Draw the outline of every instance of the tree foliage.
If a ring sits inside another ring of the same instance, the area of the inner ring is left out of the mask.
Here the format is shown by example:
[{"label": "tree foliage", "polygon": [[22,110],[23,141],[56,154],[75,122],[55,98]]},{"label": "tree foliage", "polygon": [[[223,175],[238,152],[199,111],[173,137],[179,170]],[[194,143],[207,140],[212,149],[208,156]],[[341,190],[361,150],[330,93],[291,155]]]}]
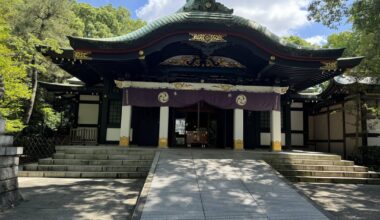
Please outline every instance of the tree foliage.
[{"label": "tree foliage", "polygon": [[349,44],[347,45],[350,51],[346,52],[355,55],[364,55],[366,58],[356,73],[362,75],[373,75],[380,74],[380,0],[356,0],[352,1],[346,0],[313,0],[309,6],[309,18],[322,23],[331,28],[335,28],[343,22],[347,21],[352,23],[353,27],[353,32],[350,38],[344,38],[344,34],[340,36],[342,40]]},{"label": "tree foliage", "polygon": [[132,20],[129,11],[123,7],[115,8],[111,5],[95,8],[88,4],[82,3],[73,5],[73,11],[76,15],[81,21],[83,28],[83,36],[93,38],[101,38],[117,36],[126,34],[139,28],[145,24],[142,20]]},{"label": "tree foliage", "polygon": [[313,45],[302,38],[297,36],[292,36],[294,35],[290,36],[283,37],[283,40],[288,41],[286,42],[292,43],[299,46],[306,47],[313,47]]},{"label": "tree foliage", "polygon": [[[145,24],[142,20],[132,20],[127,8],[115,8],[110,5],[98,8],[93,7],[87,4],[78,3],[74,0],[0,0],[0,73],[4,79],[6,91],[4,99],[0,103],[0,112],[8,121],[8,131],[18,131],[26,125],[31,126],[42,123],[52,128],[57,124],[57,115],[46,102],[45,93],[38,93],[37,86],[37,81],[60,82],[71,76],[44,58],[41,54],[36,51],[36,45],[46,45],[60,53],[60,48],[69,46],[66,36],[70,35],[96,38],[121,35],[135,30]],[[41,95],[36,100],[37,93]],[[31,117],[32,111],[35,117]]]}]

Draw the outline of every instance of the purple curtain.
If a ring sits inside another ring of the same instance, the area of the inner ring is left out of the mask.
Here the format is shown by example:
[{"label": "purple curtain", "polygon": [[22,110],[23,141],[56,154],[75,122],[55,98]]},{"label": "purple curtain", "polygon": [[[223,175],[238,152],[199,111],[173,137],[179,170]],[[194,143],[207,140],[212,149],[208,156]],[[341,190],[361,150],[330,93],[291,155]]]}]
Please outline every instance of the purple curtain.
[{"label": "purple curtain", "polygon": [[140,107],[157,107],[166,106],[180,108],[190,106],[202,101],[219,108],[224,109],[241,109],[253,111],[263,111],[280,110],[280,94],[274,93],[261,93],[239,92],[206,91],[206,90],[193,91],[183,90],[155,89],[127,88],[129,89],[124,89],[123,105],[130,105]]}]

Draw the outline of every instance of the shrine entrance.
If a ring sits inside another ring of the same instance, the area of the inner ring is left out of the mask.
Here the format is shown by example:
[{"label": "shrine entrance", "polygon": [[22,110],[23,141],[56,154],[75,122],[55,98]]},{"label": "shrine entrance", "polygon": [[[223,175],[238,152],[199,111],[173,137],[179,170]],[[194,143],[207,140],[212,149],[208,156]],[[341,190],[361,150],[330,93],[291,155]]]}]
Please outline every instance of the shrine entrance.
[{"label": "shrine entrance", "polygon": [[215,107],[204,102],[198,102],[197,104],[183,108],[173,108],[170,113],[171,126],[170,131],[171,140],[170,147],[187,148],[213,148],[211,149],[219,148],[224,149],[233,146],[233,134],[232,130],[233,118],[233,110],[226,110]]}]

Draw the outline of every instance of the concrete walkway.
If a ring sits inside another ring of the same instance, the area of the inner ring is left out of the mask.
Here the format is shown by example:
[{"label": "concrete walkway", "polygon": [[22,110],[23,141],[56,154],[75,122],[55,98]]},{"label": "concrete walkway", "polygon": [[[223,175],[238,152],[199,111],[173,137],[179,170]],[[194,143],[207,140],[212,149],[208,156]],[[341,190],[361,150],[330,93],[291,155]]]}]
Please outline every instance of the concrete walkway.
[{"label": "concrete walkway", "polygon": [[250,152],[199,151],[195,150],[169,150],[162,151],[160,156],[142,214],[141,219],[147,220],[174,219],[232,219],[236,220],[243,219],[306,219],[310,220],[315,219],[321,220],[328,218],[280,178],[269,165],[262,161],[253,159],[254,154]]},{"label": "concrete walkway", "polygon": [[300,183],[294,184],[313,200],[322,206],[326,210],[330,212],[336,219],[369,220],[380,220],[380,185],[365,185],[343,184],[322,184]]},{"label": "concrete walkway", "polygon": [[127,180],[123,179],[119,180],[85,179],[25,178],[19,178],[21,192],[25,199],[20,205],[13,209],[4,212],[0,212],[0,219],[9,220],[56,220],[79,219],[98,220],[119,219],[127,220],[130,216],[144,182],[143,180]]}]

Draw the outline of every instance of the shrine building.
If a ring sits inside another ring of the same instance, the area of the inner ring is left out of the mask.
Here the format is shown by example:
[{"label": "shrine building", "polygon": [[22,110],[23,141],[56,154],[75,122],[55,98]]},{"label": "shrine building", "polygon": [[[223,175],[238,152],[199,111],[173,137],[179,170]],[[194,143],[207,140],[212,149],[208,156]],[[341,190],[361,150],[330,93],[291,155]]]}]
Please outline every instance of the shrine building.
[{"label": "shrine building", "polygon": [[[286,42],[256,22],[234,15],[232,10],[214,0],[188,0],[186,4],[177,12],[152,22],[138,30],[123,36],[98,39],[68,37],[72,48],[64,49],[61,54],[40,46],[40,51],[54,63],[74,77],[68,84],[41,83],[47,90],[55,93],[68,107],[71,128],[76,130],[92,131],[97,144],[118,144],[123,147],[134,146],[185,147],[229,148],[240,150],[267,147],[279,152],[285,147],[304,147],[313,139],[318,129],[312,126],[315,105],[324,101],[320,96],[307,97],[300,92],[341,75],[360,64],[363,57],[342,58],[344,48],[332,49],[320,49],[299,46]],[[346,140],[341,149],[335,151],[343,152],[343,147],[348,148]],[[321,125],[320,129],[327,129]]]}]

